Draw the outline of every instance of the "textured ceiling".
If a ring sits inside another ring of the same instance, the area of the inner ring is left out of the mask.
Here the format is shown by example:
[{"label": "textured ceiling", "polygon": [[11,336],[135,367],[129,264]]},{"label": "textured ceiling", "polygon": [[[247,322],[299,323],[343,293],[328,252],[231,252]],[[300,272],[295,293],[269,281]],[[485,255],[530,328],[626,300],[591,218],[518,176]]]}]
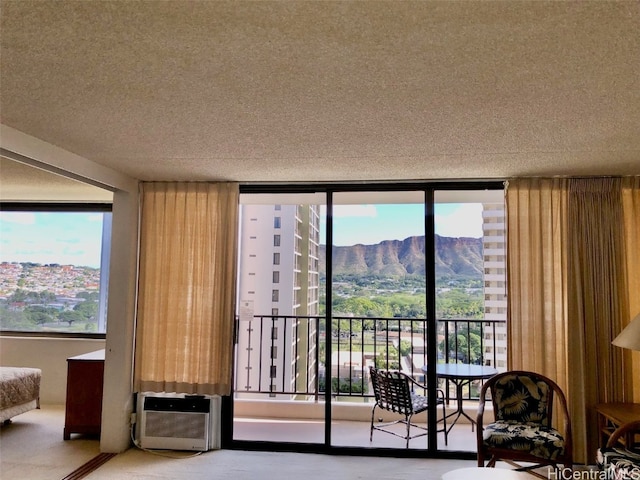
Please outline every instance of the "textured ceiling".
[{"label": "textured ceiling", "polygon": [[639,1],[409,1],[297,2],[2,0],[0,105],[3,124],[142,180],[328,181],[499,178],[521,175],[640,175],[640,7]]}]

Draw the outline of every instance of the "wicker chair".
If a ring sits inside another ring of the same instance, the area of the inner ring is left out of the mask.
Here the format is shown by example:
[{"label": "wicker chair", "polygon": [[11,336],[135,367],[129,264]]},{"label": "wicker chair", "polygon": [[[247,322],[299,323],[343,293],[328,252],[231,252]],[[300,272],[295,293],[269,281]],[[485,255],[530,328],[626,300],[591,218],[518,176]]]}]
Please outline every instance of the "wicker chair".
[{"label": "wicker chair", "polygon": [[[522,470],[529,471],[544,465],[556,466],[561,463],[566,468],[573,468],[571,426],[565,396],[557,384],[543,375],[526,371],[508,371],[494,376],[485,382],[480,393],[477,420],[477,458],[479,467],[485,466],[485,460],[488,460],[487,467],[493,467],[499,459]],[[495,419],[493,423],[484,424],[484,412],[487,393],[491,394]],[[552,427],[554,398],[557,400],[563,422],[562,432]],[[516,462],[524,462],[532,464],[525,467]],[[547,478],[531,471],[542,478]]]},{"label": "wicker chair", "polygon": [[597,454],[597,463],[601,470],[606,472],[606,478],[614,479],[623,478],[640,478],[640,443],[636,440],[640,434],[640,419],[620,425],[611,435],[608,440],[606,447],[598,449]]},{"label": "wicker chair", "polygon": [[[427,435],[429,429],[411,422],[413,415],[426,411],[429,407],[427,398],[414,392],[414,388],[427,389],[424,385],[418,383],[402,372],[382,370],[370,367],[370,375],[375,396],[375,403],[372,410],[371,418],[370,441],[372,441],[374,430],[379,430],[405,439],[407,449],[411,439]],[[375,416],[376,408],[402,415],[405,418],[385,423],[375,423]],[[445,411],[444,392],[438,390],[437,404],[442,406],[442,418],[443,428],[437,431],[445,433],[445,445],[448,444]],[[402,435],[388,428],[397,424],[406,424],[406,432]],[[411,435],[411,427],[421,430],[418,434]]]}]

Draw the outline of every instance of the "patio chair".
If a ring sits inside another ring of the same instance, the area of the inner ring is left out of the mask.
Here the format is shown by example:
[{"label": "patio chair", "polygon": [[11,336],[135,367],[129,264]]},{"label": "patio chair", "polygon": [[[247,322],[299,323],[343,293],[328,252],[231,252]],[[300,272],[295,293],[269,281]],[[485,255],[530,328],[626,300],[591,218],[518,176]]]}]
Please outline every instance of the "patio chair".
[{"label": "patio chair", "polygon": [[[530,471],[544,465],[556,466],[561,463],[566,468],[572,468],[572,445],[571,426],[565,397],[559,386],[549,378],[537,373],[525,371],[509,371],[494,376],[485,382],[480,393],[477,420],[477,459],[479,468],[485,466],[484,462],[488,459],[487,467],[494,467],[497,460],[501,460],[522,470],[544,478],[546,477]],[[484,425],[484,414],[486,398],[490,392],[495,421]],[[563,423],[561,432],[553,427],[553,416],[554,398],[561,412]],[[517,462],[525,462],[533,465],[523,466]]]},{"label": "patio chair", "polygon": [[[402,372],[390,370],[383,370],[370,367],[370,376],[375,397],[375,403],[372,409],[371,419],[370,440],[372,442],[374,430],[379,430],[405,439],[407,449],[411,439],[420,437],[428,434],[428,428],[412,423],[413,415],[426,411],[429,407],[427,397],[414,392],[414,388],[427,389],[424,385],[417,382]],[[397,420],[383,423],[375,423],[375,417],[376,408],[395,413],[405,417]],[[437,404],[442,406],[442,420],[444,427],[437,432],[444,432],[446,445],[448,441],[447,436],[444,394],[443,390],[438,390],[437,397]],[[406,430],[404,434],[400,434],[390,429],[391,425],[402,424],[406,425]],[[411,436],[411,426],[421,431]]]}]

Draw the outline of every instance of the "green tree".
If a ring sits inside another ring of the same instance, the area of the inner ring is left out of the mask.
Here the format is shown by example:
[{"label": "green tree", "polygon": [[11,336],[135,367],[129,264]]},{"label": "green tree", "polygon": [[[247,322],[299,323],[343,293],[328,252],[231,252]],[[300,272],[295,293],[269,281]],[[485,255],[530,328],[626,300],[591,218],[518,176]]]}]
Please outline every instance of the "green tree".
[{"label": "green tree", "polygon": [[10,310],[3,306],[0,309],[0,330],[11,330],[26,331],[31,330],[35,327],[35,323],[27,316],[25,315],[23,311],[18,311]]},{"label": "green tree", "polygon": [[75,306],[73,310],[77,313],[84,319],[88,321],[92,321],[96,319],[98,314],[98,303],[94,301],[85,300],[87,301],[79,303]]},{"label": "green tree", "polygon": [[70,327],[74,322],[80,322],[84,320],[84,317],[79,312],[71,310],[66,310],[59,313],[58,318],[60,321],[68,323]]},{"label": "green tree", "polygon": [[25,316],[32,322],[38,325],[42,325],[46,323],[54,322],[54,314],[55,310],[48,308],[40,306],[29,306],[24,309]]},{"label": "green tree", "polygon": [[85,300],[92,301],[96,302],[99,301],[100,295],[101,294],[97,291],[81,291],[76,294],[76,298],[84,298]]}]

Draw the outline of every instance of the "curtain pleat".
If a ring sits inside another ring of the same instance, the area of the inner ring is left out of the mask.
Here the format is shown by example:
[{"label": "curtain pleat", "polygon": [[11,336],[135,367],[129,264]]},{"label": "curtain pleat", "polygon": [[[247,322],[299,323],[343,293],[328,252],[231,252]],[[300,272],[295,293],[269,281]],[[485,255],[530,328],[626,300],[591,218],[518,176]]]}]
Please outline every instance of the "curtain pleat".
[{"label": "curtain pleat", "polygon": [[[624,326],[633,318],[640,313],[640,176],[623,178],[622,183],[623,220],[625,228],[625,253],[629,307],[630,314]],[[633,384],[632,388],[625,390],[625,401],[630,401],[634,403],[640,403],[640,352],[626,350],[624,360],[632,365],[629,369]]]},{"label": "curtain pleat", "polygon": [[596,178],[592,179],[571,179],[569,186],[568,208],[569,256],[569,330],[574,333],[573,341],[568,344],[569,366],[580,366],[581,375],[571,375],[569,386],[571,397],[570,405],[574,422],[574,448],[592,457],[598,446],[597,418],[595,408],[598,403],[624,401],[626,386],[633,385],[628,370],[623,364],[624,351],[612,346],[611,342],[629,315],[626,276],[624,232],[621,186],[621,178]]},{"label": "curtain pleat", "polygon": [[136,391],[173,392],[195,394],[217,394],[226,395],[230,393],[233,361],[232,342],[235,305],[235,276],[237,244],[238,185],[231,183],[185,183],[142,183],[141,191],[140,261],[136,337],[136,357],[134,387]]}]

